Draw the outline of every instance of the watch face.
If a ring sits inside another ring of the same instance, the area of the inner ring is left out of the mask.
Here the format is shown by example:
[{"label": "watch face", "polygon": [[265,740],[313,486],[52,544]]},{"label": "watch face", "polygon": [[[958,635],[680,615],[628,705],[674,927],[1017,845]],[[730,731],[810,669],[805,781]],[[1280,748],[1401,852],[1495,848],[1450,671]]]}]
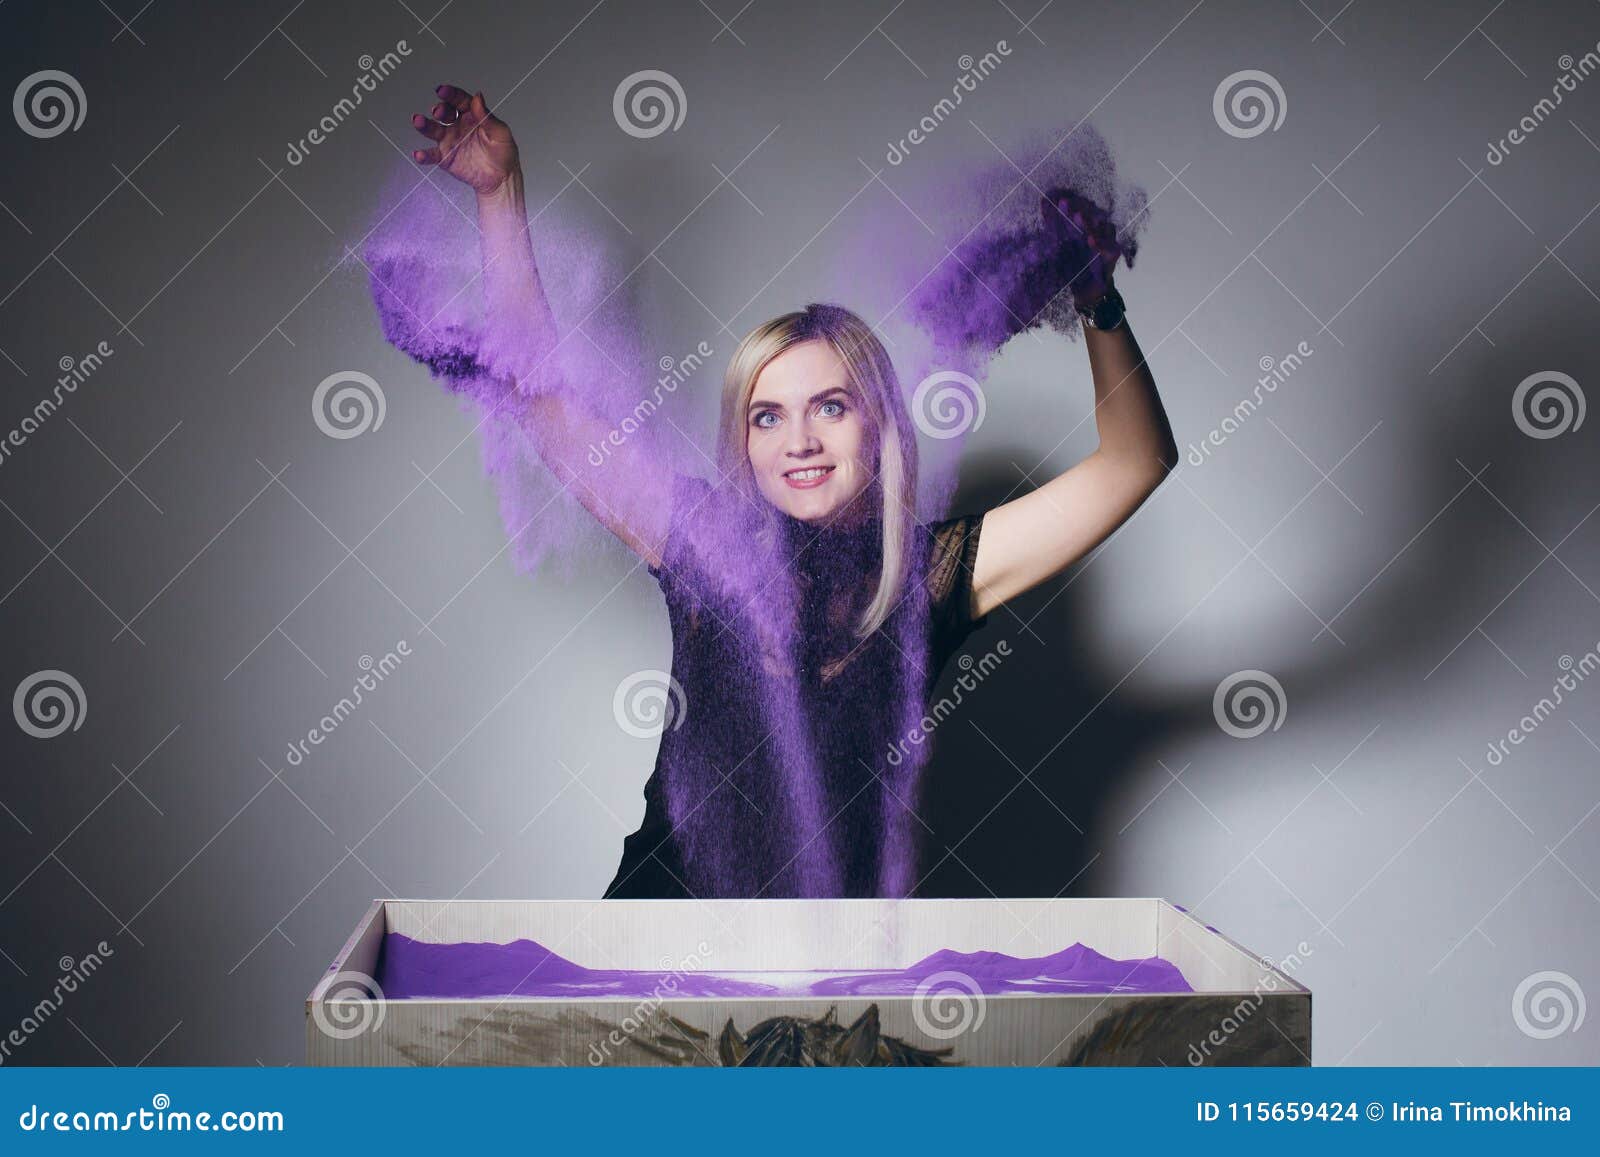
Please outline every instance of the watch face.
[{"label": "watch face", "polygon": [[1121,299],[1115,293],[1108,293],[1095,303],[1092,319],[1094,326],[1101,329],[1114,328],[1120,321],[1123,315],[1124,309]]}]

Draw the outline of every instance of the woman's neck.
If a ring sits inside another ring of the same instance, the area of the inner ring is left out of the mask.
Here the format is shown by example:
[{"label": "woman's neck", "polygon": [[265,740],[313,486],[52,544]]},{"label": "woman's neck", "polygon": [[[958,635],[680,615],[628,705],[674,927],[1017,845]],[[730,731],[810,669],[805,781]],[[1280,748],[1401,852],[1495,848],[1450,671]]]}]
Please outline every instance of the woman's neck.
[{"label": "woman's neck", "polygon": [[781,514],[789,558],[801,573],[811,579],[825,579],[830,586],[841,584],[855,585],[876,572],[881,558],[882,522],[875,515],[807,521]]}]

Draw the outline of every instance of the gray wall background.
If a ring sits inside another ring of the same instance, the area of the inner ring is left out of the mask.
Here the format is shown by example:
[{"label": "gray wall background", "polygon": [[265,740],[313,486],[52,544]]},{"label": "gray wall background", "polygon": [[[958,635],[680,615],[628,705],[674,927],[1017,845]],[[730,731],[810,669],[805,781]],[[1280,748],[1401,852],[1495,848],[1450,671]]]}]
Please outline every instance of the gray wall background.
[{"label": "gray wall background", "polygon": [[[1091,119],[1155,200],[1144,254],[1120,280],[1182,445],[1200,441],[1252,390],[1260,362],[1308,341],[1316,352],[1200,467],[1186,463],[1109,545],[1061,579],[998,613],[973,650],[1010,640],[1013,655],[941,733],[927,801],[926,895],[1164,895],[1274,959],[1305,946],[1319,1064],[1568,1064],[1600,1062],[1594,1023],[1542,1038],[1519,1029],[1513,994],[1534,973],[1559,972],[1568,995],[1600,992],[1600,687],[1586,682],[1497,767],[1485,755],[1600,638],[1600,535],[1594,419],[1553,438],[1528,437],[1512,414],[1518,383],[1548,370],[1591,384],[1599,303],[1600,80],[1585,81],[1497,166],[1485,155],[1600,37],[1594,4],[1164,3],[702,3],[364,4],[14,3],[2,10],[6,89],[42,68],[68,71],[86,92],[80,129],[38,140],[7,123],[0,228],[0,432],[14,429],[50,389],[58,362],[109,342],[115,355],[0,467],[0,690],[56,668],[83,685],[82,726],[48,740],[0,727],[0,1033],[50,993],[59,965],[107,940],[115,954],[7,1063],[291,1063],[302,1057],[302,999],[371,897],[597,897],[639,816],[655,745],[615,726],[611,694],[630,672],[667,665],[670,643],[657,587],[619,548],[596,550],[570,573],[516,574],[466,414],[381,339],[364,286],[329,264],[366,226],[375,194],[440,80],[482,88],[519,134],[533,204],[555,197],[633,263],[690,215],[634,284],[662,355],[681,356],[707,337],[722,356],[673,399],[673,421],[709,436],[727,335],[816,296],[850,297],[827,273],[862,212],[893,205],[863,160],[915,205],[942,163],[994,155],[983,136]],[[1020,342],[988,383],[988,419],[966,444],[957,507],[977,509],[1066,467],[1093,447],[1088,369],[1079,345]],[[623,76],[650,67],[673,73],[689,101],[681,129],[644,141],[619,130],[610,101]],[[387,397],[384,425],[348,441],[326,437],[311,419],[311,391],[341,369],[371,373]],[[960,58],[1004,39],[1013,55],[903,166],[885,169],[883,151],[950,89]],[[1211,100],[1222,79],[1245,68],[1272,73],[1286,94],[1282,126],[1245,140],[1221,130]],[[1281,727],[1244,741],[1223,732],[1211,706],[1219,681],[1247,668],[1282,684]],[[414,653],[310,761],[288,767],[284,750],[401,638]],[[302,165],[283,154],[398,39],[414,52]]]}]

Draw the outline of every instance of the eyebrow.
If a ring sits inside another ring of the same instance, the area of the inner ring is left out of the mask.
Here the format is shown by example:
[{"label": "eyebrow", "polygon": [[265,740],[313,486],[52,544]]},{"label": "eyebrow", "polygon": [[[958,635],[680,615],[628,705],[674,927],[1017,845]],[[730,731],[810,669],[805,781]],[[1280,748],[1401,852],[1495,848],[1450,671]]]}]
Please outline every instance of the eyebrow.
[{"label": "eyebrow", "polygon": [[[844,387],[836,386],[819,392],[806,400],[808,404],[815,403],[834,394],[842,394],[848,397],[850,392]],[[747,412],[753,412],[759,409],[783,409],[781,404],[752,399]]]}]

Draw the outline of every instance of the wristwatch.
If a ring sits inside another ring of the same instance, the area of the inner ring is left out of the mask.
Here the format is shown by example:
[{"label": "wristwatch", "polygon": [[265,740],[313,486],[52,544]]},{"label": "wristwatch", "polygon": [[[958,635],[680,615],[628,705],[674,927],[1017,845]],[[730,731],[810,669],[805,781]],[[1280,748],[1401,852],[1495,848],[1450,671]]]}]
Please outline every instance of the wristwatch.
[{"label": "wristwatch", "polygon": [[1122,324],[1125,316],[1125,303],[1119,292],[1114,288],[1108,290],[1090,305],[1077,305],[1077,311],[1087,327],[1099,330],[1111,330]]}]

